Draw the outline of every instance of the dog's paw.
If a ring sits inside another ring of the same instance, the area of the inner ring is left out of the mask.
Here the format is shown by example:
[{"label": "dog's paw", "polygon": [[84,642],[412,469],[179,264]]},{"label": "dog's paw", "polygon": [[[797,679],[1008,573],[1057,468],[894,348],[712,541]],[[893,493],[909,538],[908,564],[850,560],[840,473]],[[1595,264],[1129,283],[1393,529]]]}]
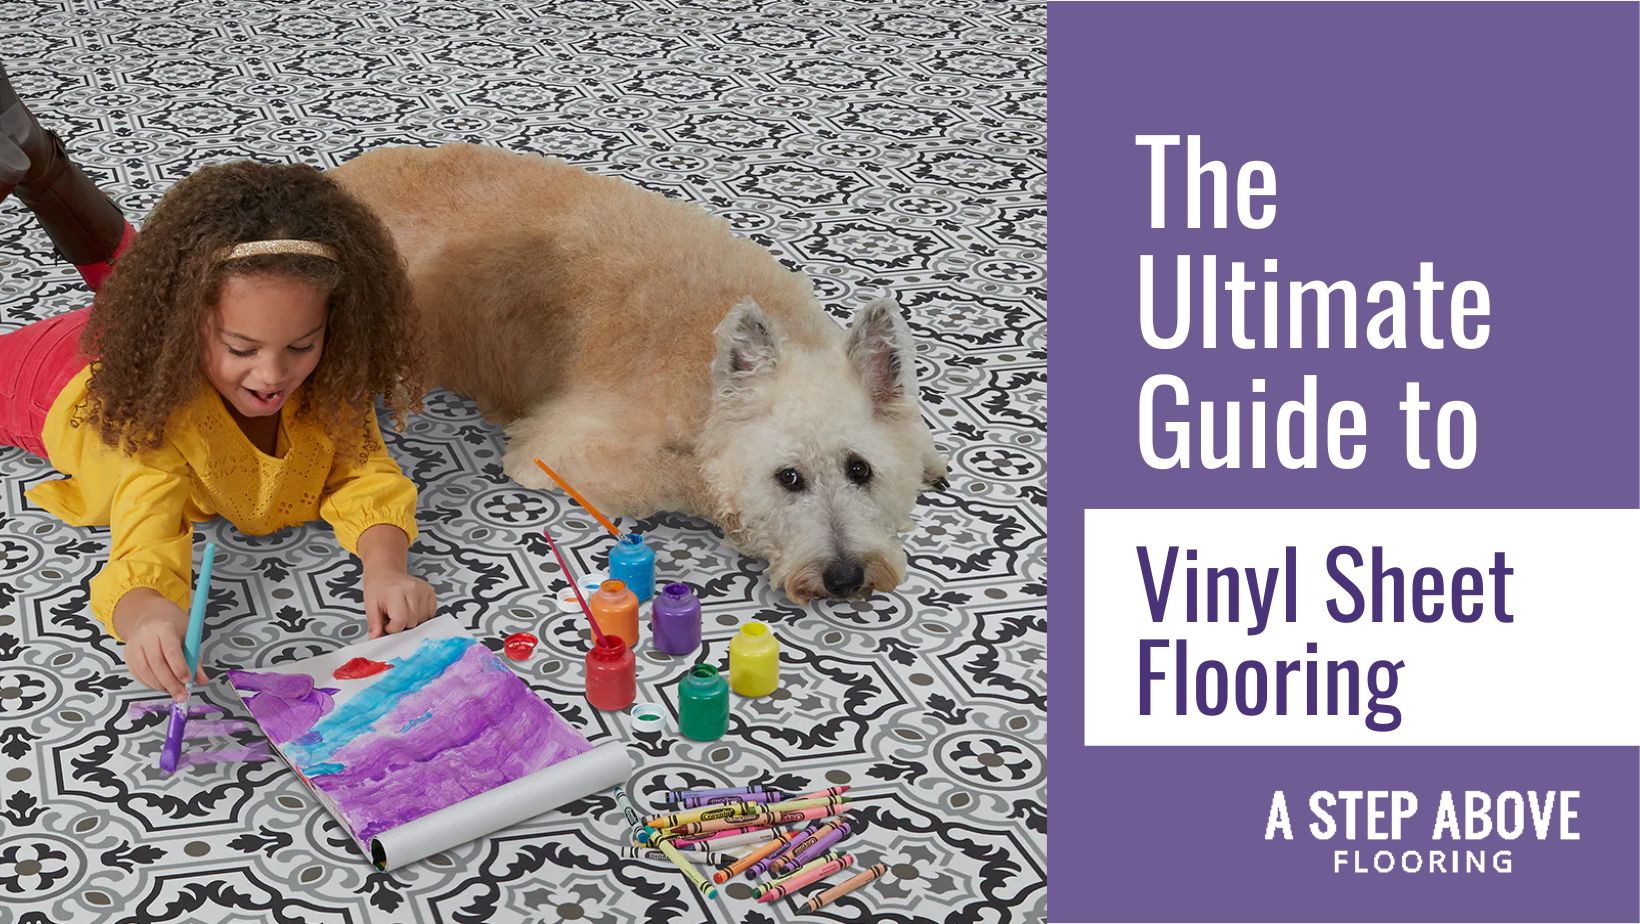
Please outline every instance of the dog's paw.
[{"label": "dog's paw", "polygon": [[503,469],[507,476],[523,487],[540,490],[554,487],[553,482],[541,467],[535,463],[533,454],[525,452],[516,452],[509,450],[503,457]]}]

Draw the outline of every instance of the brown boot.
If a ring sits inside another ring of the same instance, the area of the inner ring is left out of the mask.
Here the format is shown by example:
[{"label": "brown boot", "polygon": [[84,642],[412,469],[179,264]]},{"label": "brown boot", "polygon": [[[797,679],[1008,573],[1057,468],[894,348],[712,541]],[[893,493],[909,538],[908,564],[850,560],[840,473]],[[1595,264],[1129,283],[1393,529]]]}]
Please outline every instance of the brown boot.
[{"label": "brown boot", "polygon": [[[14,188],[19,200],[32,210],[64,260],[79,266],[105,263],[115,256],[127,234],[127,223],[118,208],[68,157],[58,136],[42,128],[15,92],[0,65],[0,198]],[[28,162],[14,182],[7,184],[8,175],[23,157]]]}]

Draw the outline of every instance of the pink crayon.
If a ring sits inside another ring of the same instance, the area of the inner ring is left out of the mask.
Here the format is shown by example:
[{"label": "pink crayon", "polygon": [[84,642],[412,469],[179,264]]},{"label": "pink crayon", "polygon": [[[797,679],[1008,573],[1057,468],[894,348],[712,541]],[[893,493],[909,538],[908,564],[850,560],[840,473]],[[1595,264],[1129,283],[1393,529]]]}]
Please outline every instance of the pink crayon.
[{"label": "pink crayon", "polygon": [[758,896],[757,901],[761,903],[768,903],[792,894],[810,884],[821,880],[839,871],[853,866],[855,859],[852,854],[846,854],[839,858],[807,872],[792,876],[773,885],[769,890]]}]

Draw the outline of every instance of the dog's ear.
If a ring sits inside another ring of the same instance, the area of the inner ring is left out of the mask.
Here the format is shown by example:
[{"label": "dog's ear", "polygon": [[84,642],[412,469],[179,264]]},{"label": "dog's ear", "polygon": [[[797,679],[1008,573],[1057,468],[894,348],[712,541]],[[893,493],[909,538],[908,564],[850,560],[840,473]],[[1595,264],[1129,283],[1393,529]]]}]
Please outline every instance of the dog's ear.
[{"label": "dog's ear", "polygon": [[899,306],[891,296],[883,296],[871,302],[857,313],[849,330],[847,353],[851,363],[879,413],[901,409],[908,401],[915,407],[916,393],[914,346],[909,328],[901,317]]},{"label": "dog's ear", "polygon": [[717,349],[712,365],[713,378],[720,395],[732,396],[741,392],[757,380],[774,370],[778,364],[780,331],[777,325],[754,300],[748,298],[735,305],[715,329]]}]

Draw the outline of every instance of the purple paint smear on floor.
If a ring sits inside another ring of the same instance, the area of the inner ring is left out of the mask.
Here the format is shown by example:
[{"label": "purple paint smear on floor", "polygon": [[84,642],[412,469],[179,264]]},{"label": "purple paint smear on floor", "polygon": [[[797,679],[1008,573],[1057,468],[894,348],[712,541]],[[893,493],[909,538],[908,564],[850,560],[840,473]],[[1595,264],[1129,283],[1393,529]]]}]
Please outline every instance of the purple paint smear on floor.
[{"label": "purple paint smear on floor", "polygon": [[266,741],[256,741],[242,748],[229,748],[212,751],[184,754],[179,761],[178,768],[223,763],[233,763],[269,760],[272,754]]},{"label": "purple paint smear on floor", "polygon": [[183,739],[188,740],[219,736],[226,736],[249,730],[249,724],[248,720],[231,719],[191,721],[187,724]]},{"label": "purple paint smear on floor", "polygon": [[[167,699],[154,701],[145,701],[134,704],[129,711],[132,716],[143,716],[158,712],[169,712],[173,700]],[[188,714],[191,719],[214,713],[223,715],[226,711],[220,707],[206,703],[190,705]]]},{"label": "purple paint smear on floor", "polygon": [[311,784],[331,798],[363,846],[379,833],[497,787],[591,749],[591,745],[482,645],[474,644],[430,682],[404,696],[366,732],[332,752],[322,774],[308,778]]}]

